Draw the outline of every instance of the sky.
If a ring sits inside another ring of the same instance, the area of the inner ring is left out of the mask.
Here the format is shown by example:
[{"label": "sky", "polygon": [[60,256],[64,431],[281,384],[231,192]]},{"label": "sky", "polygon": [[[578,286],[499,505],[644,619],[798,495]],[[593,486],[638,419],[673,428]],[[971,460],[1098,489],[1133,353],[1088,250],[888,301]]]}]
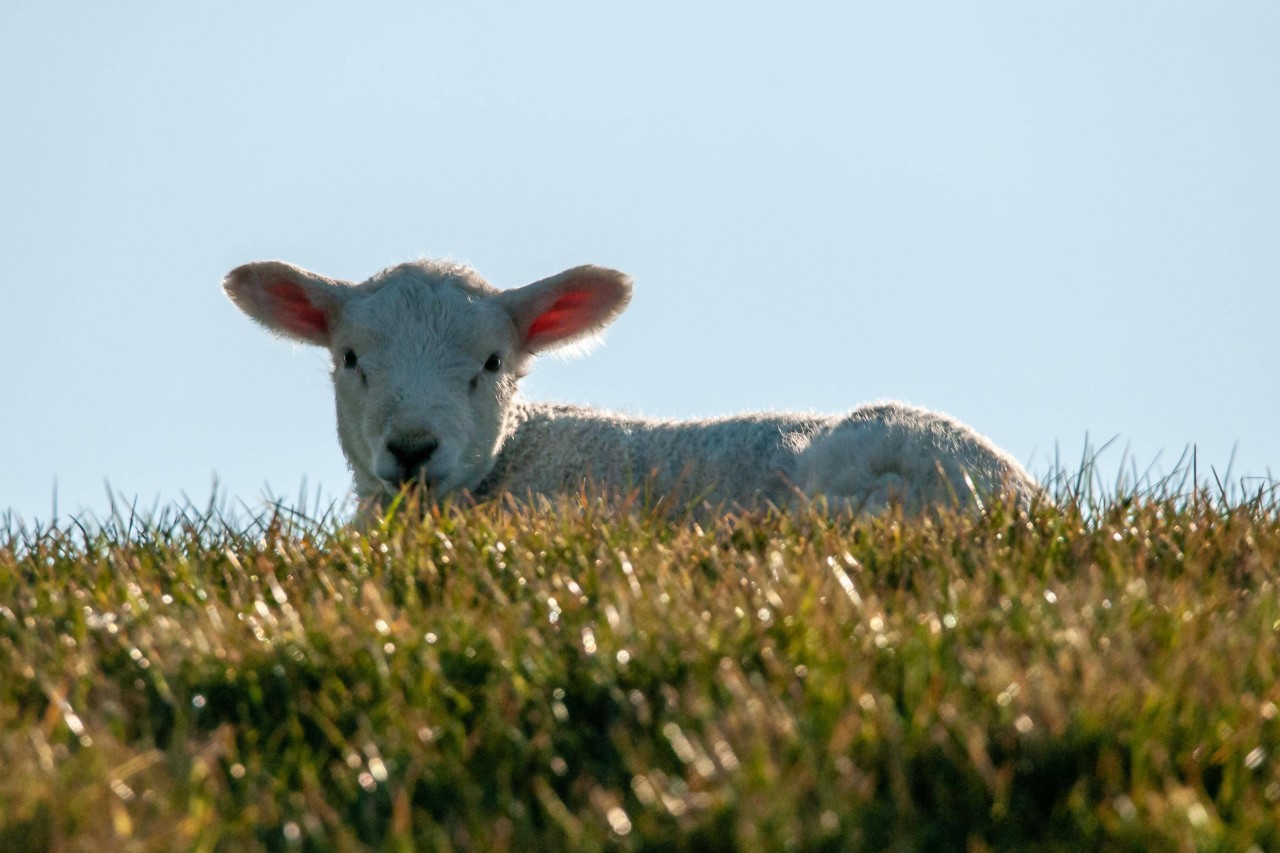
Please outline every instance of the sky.
[{"label": "sky", "polygon": [[334,277],[360,281],[388,265],[425,256],[467,261],[498,287],[514,287],[587,262],[635,275],[635,298],[598,349],[579,359],[540,358],[523,394],[671,418],[765,409],[834,412],[895,398],[951,413],[990,437],[1040,476],[1110,441],[1098,469],[1166,472],[1193,446],[1201,476],[1280,477],[1280,5],[1271,2],[891,3],[330,3],[106,4],[12,1],[0,5],[0,332],[6,367],[0,389],[0,513],[33,522],[72,514],[106,515],[110,495],[145,508],[218,495],[246,508],[307,490],[341,502],[350,482],[336,438],[325,353],[272,338],[236,310],[218,286],[226,272],[245,261],[280,258]]}]

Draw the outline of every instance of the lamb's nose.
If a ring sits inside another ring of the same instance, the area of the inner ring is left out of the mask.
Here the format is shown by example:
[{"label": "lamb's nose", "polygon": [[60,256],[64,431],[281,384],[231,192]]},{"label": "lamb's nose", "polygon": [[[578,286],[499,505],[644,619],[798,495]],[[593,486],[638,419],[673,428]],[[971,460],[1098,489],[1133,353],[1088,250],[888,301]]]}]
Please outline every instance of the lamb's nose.
[{"label": "lamb's nose", "polygon": [[387,448],[399,466],[401,482],[406,482],[418,478],[421,469],[425,466],[439,446],[439,441],[433,436],[426,434],[414,434],[393,439],[387,443]]}]

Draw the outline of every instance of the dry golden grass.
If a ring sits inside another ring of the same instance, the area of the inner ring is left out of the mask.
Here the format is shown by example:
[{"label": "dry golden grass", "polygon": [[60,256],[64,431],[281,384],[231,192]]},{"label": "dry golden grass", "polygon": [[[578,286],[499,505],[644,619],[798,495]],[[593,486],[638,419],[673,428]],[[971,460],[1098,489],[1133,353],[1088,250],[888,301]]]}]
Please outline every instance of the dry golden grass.
[{"label": "dry golden grass", "polygon": [[238,527],[178,512],[146,523],[0,530],[0,850],[141,850],[250,848],[480,850],[1280,849],[1280,516],[1273,502],[1195,499],[1118,500],[1090,511],[1057,507],[853,521],[800,512],[675,521],[584,499],[535,508],[450,509],[360,534],[337,525],[272,518]]}]

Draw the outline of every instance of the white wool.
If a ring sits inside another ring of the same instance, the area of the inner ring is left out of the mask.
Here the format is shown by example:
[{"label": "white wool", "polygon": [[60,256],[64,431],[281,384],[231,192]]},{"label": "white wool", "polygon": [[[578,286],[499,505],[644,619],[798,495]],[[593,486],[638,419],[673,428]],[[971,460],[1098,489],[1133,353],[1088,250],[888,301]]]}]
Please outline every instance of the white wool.
[{"label": "white wool", "polygon": [[760,413],[700,421],[668,421],[629,417],[587,408],[520,401],[516,387],[535,353],[587,342],[624,310],[631,296],[631,279],[618,271],[592,266],[578,267],[521,288],[498,291],[468,267],[436,260],[394,266],[359,285],[331,280],[281,262],[259,262],[236,268],[222,283],[229,297],[248,314],[276,333],[328,348],[332,355],[339,438],[364,506],[384,504],[408,482],[423,483],[433,496],[465,492],[481,498],[503,493],[524,497],[575,492],[584,485],[615,492],[641,488],[647,498],[681,506],[703,501],[722,507],[778,505],[814,498],[862,512],[878,512],[897,500],[910,509],[956,502],[964,504],[1006,491],[1024,504],[1040,490],[1018,463],[979,434],[946,415],[896,403],[867,404],[841,416]]}]

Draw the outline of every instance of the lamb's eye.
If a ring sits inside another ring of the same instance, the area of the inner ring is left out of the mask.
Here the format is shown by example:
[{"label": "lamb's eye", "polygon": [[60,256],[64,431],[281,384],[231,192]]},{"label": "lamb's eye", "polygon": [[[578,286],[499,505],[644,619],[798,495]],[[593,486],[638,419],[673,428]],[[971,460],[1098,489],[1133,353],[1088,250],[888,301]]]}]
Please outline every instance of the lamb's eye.
[{"label": "lamb's eye", "polygon": [[497,353],[492,353],[485,363],[484,368],[490,372],[496,372],[502,367],[502,357]]},{"label": "lamb's eye", "polygon": [[356,355],[352,349],[349,348],[344,350],[343,355],[343,363],[344,367],[351,369],[356,367],[358,362]]}]

